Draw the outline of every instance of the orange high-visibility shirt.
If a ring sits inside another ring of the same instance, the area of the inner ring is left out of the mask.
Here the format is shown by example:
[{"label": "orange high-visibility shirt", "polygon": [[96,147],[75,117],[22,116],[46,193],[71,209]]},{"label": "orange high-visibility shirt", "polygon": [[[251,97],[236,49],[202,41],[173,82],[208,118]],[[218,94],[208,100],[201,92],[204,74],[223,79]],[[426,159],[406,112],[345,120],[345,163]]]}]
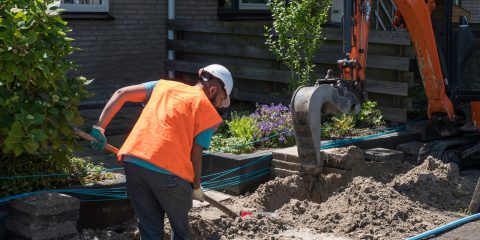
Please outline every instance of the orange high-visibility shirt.
[{"label": "orange high-visibility shirt", "polygon": [[191,158],[191,150],[193,145],[194,137],[204,130],[214,127],[223,121],[216,110],[201,88],[184,84],[179,82],[167,80],[160,80],[154,88],[149,100],[130,134],[118,153],[118,158],[121,159],[122,155],[131,155],[143,159],[176,175],[192,183],[194,178],[194,173]]}]

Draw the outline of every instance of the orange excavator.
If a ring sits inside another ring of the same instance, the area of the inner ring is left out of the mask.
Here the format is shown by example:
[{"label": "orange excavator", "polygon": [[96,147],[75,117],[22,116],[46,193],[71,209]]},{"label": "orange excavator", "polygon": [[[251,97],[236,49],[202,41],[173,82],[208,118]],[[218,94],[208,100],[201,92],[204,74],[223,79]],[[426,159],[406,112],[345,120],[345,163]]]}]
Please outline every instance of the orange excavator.
[{"label": "orange excavator", "polygon": [[[419,69],[428,101],[427,116],[436,136],[423,146],[420,152],[419,161],[431,155],[446,162],[455,162],[462,166],[465,159],[477,156],[476,152],[480,150],[479,138],[480,118],[480,82],[465,72],[465,67],[475,49],[476,40],[469,28],[466,17],[461,17],[459,26],[452,27],[452,1],[445,0],[441,36],[434,26],[435,18],[432,18],[432,13],[436,7],[436,0],[394,0],[398,10],[395,22],[397,28],[408,28],[416,53]],[[318,80],[315,86],[303,86],[297,89],[292,98],[291,105],[299,156],[303,163],[303,172],[323,166],[320,156],[320,146],[321,114],[326,113],[339,113],[358,112],[367,96],[363,89],[366,79],[365,75],[371,8],[371,0],[344,0],[343,37],[343,58],[337,61],[341,73],[339,77],[333,76],[333,71],[329,70],[325,78]]]}]

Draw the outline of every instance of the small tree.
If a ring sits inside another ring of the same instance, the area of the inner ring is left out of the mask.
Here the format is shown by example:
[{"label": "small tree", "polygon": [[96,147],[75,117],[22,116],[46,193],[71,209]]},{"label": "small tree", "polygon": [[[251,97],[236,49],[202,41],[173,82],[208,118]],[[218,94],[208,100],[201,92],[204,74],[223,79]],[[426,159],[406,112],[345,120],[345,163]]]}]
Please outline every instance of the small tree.
[{"label": "small tree", "polygon": [[294,89],[301,85],[305,85],[311,82],[312,76],[314,72],[314,65],[311,61],[320,44],[323,42],[324,38],[322,34],[322,26],[327,21],[328,11],[331,4],[331,0],[294,0],[290,1],[282,0],[271,0],[269,6],[274,20],[272,27],[265,26],[266,31],[265,35],[267,38],[266,43],[270,51],[274,53],[277,58],[285,63],[290,68],[292,73],[290,86]]},{"label": "small tree", "polygon": [[86,98],[88,94],[85,89],[86,82],[84,78],[67,78],[66,73],[75,68],[73,62],[65,58],[75,50],[70,44],[71,39],[65,36],[70,30],[60,16],[58,10],[59,1],[49,0],[2,0],[0,5],[0,147],[3,153],[0,158],[0,163],[7,158],[18,157],[23,154],[36,154],[40,152],[59,153],[73,145],[75,137],[71,127],[82,124],[82,119],[77,110],[81,100]]}]

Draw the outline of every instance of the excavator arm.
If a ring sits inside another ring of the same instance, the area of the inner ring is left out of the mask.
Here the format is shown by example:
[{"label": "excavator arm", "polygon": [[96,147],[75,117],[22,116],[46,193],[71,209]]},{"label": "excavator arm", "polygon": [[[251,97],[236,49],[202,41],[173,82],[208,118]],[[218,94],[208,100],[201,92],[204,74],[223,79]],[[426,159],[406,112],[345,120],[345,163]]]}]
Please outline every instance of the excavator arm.
[{"label": "excavator arm", "polygon": [[[321,124],[321,114],[326,113],[339,113],[358,112],[366,96],[363,87],[366,80],[365,74],[368,42],[369,25],[371,9],[371,0],[344,0],[343,39],[343,58],[337,61],[341,74],[339,78],[334,78],[329,70],[325,79],[318,80],[315,86],[303,86],[297,89],[292,98],[291,107],[299,156],[303,163],[303,171],[312,173],[309,169],[317,169],[322,167],[324,162],[320,160]],[[446,92],[446,85],[448,81],[442,69],[441,63],[431,19],[432,12],[435,8],[435,0],[394,0],[409,31],[416,53],[420,72],[428,101],[428,118],[438,115],[445,116],[452,122],[456,117],[453,105]]]}]

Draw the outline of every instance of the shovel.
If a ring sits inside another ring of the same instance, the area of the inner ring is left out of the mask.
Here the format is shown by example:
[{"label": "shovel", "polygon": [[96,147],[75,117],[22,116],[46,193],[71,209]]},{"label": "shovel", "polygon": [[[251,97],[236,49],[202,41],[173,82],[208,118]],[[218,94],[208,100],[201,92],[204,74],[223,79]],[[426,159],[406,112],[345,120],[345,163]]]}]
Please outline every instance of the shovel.
[{"label": "shovel", "polygon": [[[226,214],[234,219],[240,216],[219,202],[215,200],[204,194],[205,198],[206,201]],[[83,139],[89,141],[93,141],[98,142],[98,140],[89,134],[77,128],[74,128],[74,133]],[[118,153],[119,149],[107,143],[105,146],[105,150],[114,154]]]}]

